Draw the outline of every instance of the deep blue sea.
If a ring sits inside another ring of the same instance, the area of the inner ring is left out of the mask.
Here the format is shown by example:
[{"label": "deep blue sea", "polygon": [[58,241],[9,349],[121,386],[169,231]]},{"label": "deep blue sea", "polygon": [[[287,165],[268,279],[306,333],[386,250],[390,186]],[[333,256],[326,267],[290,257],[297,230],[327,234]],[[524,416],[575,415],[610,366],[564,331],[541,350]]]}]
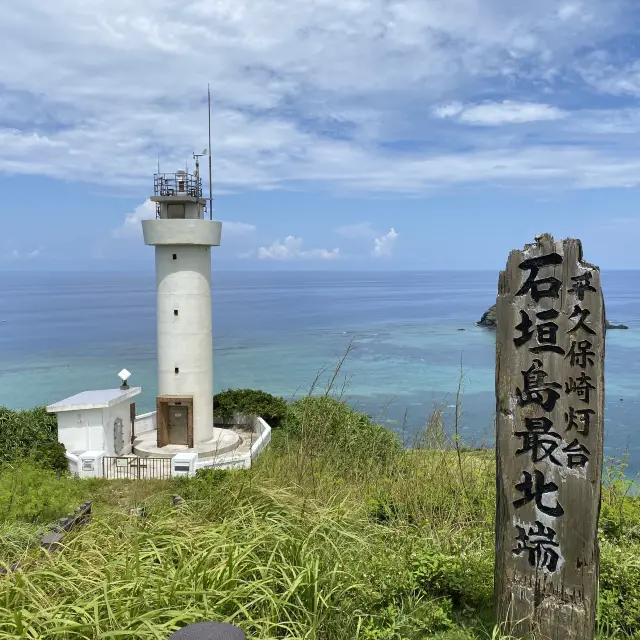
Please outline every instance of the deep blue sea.
[{"label": "deep blue sea", "polygon": [[[401,424],[407,410],[407,432],[424,423],[436,404],[445,406],[450,417],[462,364],[464,373],[462,433],[467,442],[477,444],[493,441],[495,335],[473,324],[496,299],[496,272],[281,272],[225,272],[213,274],[214,370],[216,391],[231,387],[260,388],[289,398],[306,394],[320,371],[333,368],[351,340],[355,343],[337,384],[348,383],[344,394],[349,403],[389,425]],[[154,409],[156,390],[155,275],[151,273],[56,273],[0,272],[0,406],[23,408],[48,404],[84,390],[118,386],[117,373],[124,367],[133,373],[130,383],[144,388],[136,399],[138,412]],[[630,475],[640,473],[640,272],[603,272],[602,277],[608,320],[629,324],[629,331],[608,331],[606,349],[606,380],[605,455],[619,457],[628,451]]]}]

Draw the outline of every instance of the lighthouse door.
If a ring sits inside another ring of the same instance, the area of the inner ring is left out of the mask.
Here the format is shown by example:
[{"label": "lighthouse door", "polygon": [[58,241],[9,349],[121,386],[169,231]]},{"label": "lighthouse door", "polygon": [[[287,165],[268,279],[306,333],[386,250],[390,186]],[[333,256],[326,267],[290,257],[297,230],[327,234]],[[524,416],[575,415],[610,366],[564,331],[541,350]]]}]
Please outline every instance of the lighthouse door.
[{"label": "lighthouse door", "polygon": [[188,432],[187,428],[188,422],[188,406],[169,405],[168,416],[168,422],[169,442],[172,444],[188,444]]}]

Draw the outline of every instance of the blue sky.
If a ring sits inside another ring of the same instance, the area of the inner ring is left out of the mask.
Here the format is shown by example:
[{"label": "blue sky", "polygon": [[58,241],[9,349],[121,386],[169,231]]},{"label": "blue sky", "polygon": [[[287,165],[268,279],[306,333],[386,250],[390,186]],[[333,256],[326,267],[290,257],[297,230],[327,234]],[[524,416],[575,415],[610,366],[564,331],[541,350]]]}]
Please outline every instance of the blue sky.
[{"label": "blue sky", "polygon": [[640,269],[640,6],[636,0],[462,0],[271,0],[257,3],[246,0],[57,0],[54,4],[23,0],[4,9],[0,30],[0,269],[151,269],[154,249],[143,245],[139,220],[154,213],[149,202],[158,155],[166,172],[183,167],[187,157],[207,146],[207,82],[212,91],[214,217],[223,221],[223,245],[213,250],[215,269],[499,269],[509,253],[544,232],[583,239],[585,257],[605,269]]}]

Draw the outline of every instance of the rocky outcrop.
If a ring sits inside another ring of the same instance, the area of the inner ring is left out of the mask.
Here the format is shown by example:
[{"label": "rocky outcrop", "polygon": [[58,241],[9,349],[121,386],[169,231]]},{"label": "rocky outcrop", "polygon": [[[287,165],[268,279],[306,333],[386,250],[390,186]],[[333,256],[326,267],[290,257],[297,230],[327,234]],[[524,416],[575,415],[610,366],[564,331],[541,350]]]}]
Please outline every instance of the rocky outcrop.
[{"label": "rocky outcrop", "polygon": [[[496,305],[494,304],[483,314],[479,322],[476,322],[477,326],[483,327],[491,329],[496,329],[497,324]],[[612,324],[607,320],[605,320],[607,330],[614,329],[628,329],[628,326],[623,324]]]},{"label": "rocky outcrop", "polygon": [[479,322],[475,323],[479,326],[488,328],[495,329],[497,325],[496,305],[494,304],[483,314]]}]

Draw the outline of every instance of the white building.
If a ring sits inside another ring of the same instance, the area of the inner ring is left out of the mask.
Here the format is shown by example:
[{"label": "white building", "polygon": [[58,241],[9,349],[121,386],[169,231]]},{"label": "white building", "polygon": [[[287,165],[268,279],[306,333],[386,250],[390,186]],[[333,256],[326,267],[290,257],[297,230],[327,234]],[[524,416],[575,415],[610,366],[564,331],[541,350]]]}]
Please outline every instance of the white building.
[{"label": "white building", "polygon": [[65,447],[71,471],[82,471],[79,467],[79,458],[86,454],[99,460],[94,466],[99,465],[102,456],[124,456],[130,454],[133,446],[132,425],[134,419],[135,407],[129,400],[142,391],[139,387],[85,391],[67,398],[46,407],[47,411],[56,414],[58,427],[58,439]]},{"label": "white building", "polygon": [[158,368],[157,425],[157,448],[169,445],[186,445],[189,449],[212,440],[214,434],[213,419],[213,362],[211,276],[211,247],[220,245],[221,223],[206,218],[206,201],[202,196],[202,185],[197,166],[195,175],[180,171],[173,174],[156,174],[154,182],[154,196],[150,199],[156,203],[157,215],[156,220],[144,220],[142,224],[145,244],[155,246],[157,301],[157,346]]}]

